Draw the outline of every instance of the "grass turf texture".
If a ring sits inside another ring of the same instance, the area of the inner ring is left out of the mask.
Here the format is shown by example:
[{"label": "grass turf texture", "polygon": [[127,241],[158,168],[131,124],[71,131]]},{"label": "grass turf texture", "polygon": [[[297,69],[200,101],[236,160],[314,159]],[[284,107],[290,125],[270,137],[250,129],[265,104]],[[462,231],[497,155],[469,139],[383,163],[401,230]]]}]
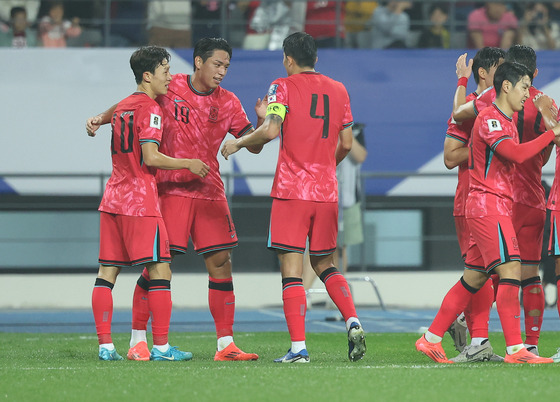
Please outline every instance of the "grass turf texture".
[{"label": "grass turf texture", "polygon": [[[382,401],[436,401],[440,400],[477,401],[499,401],[556,400],[559,390],[560,364],[534,365],[507,365],[503,363],[484,363],[445,365],[436,364],[415,350],[414,343],[420,335],[407,333],[367,334],[368,351],[363,360],[353,363],[347,359],[345,333],[310,333],[307,339],[311,362],[307,364],[278,364],[271,361],[287,352],[289,345],[288,333],[265,333],[236,333],[236,344],[244,350],[260,354],[259,360],[250,362],[214,362],[215,335],[210,333],[171,333],[172,344],[194,353],[193,360],[186,362],[143,362],[129,361],[103,362],[98,360],[96,337],[89,334],[33,334],[1,333],[0,399],[10,401],[180,401]],[[560,344],[560,332],[542,332],[539,348],[542,356],[551,356]],[[115,334],[113,339],[119,353],[124,357],[128,349],[128,334]],[[490,339],[496,353],[503,355],[505,347],[502,334],[492,333]],[[450,337],[445,336],[444,347],[449,358],[456,355]]]}]

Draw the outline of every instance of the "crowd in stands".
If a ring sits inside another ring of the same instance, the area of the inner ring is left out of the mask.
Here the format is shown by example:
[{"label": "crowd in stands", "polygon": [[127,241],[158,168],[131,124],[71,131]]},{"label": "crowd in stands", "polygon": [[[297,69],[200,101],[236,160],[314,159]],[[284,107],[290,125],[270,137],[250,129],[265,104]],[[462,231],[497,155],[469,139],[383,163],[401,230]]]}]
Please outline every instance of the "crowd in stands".
[{"label": "crowd in stands", "polygon": [[[560,2],[503,2],[429,1],[347,1],[217,0],[95,0],[90,1],[2,0],[0,4],[0,47],[96,47],[100,46],[131,47],[147,44],[156,44],[172,48],[190,48],[201,37],[226,37],[234,48],[279,50],[283,38],[294,32],[304,30],[316,39],[319,47],[338,47],[370,49],[403,48],[478,48],[496,46],[506,49],[515,44],[525,44],[537,50],[560,48]],[[108,14],[110,23],[106,24]]]}]

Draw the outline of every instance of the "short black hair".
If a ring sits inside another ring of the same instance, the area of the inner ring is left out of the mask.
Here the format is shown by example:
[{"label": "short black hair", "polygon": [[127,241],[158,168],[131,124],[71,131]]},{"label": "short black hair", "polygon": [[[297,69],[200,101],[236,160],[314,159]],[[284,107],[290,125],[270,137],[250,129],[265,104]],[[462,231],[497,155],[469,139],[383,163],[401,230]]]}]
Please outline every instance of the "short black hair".
[{"label": "short black hair", "polygon": [[[203,64],[210,57],[214,54],[214,51],[218,50],[222,50],[228,53],[230,60],[232,59],[232,48],[226,40],[222,38],[202,38],[196,42],[194,47],[193,54],[193,63],[197,56],[202,58]],[[197,67],[194,67],[195,72]]]},{"label": "short black hair", "polygon": [[496,71],[493,82],[496,93],[496,96],[499,96],[501,92],[503,82],[507,80],[514,86],[525,76],[529,76],[532,82],[533,72],[528,69],[523,65],[519,63],[511,62],[505,62],[499,66]]},{"label": "short black hair", "polygon": [[143,81],[143,72],[149,72],[154,74],[157,67],[162,64],[165,59],[168,63],[171,57],[167,50],[158,46],[143,46],[136,50],[132,55],[130,59],[130,65],[135,77],[136,83],[139,84]]},{"label": "short black hair", "polygon": [[314,68],[317,58],[317,45],[315,39],[310,35],[304,32],[296,32],[285,38],[283,42],[283,50],[285,55],[292,57],[299,67],[309,67]]},{"label": "short black hair", "polygon": [[25,8],[21,6],[14,6],[16,7],[12,7],[10,11],[10,17],[11,19],[15,18],[16,15],[20,13],[25,13],[27,16],[27,12]]},{"label": "short black hair", "polygon": [[505,50],[495,47],[484,47],[476,53],[473,59],[473,63],[472,70],[474,79],[477,85],[478,85],[480,79],[478,70],[482,67],[484,70],[489,71],[491,67],[499,65],[500,59],[503,59],[505,56]]},{"label": "short black hair", "polygon": [[523,65],[533,73],[537,67],[537,57],[535,51],[531,47],[523,45],[512,45],[508,50],[505,57],[505,61],[511,62],[515,62]]}]

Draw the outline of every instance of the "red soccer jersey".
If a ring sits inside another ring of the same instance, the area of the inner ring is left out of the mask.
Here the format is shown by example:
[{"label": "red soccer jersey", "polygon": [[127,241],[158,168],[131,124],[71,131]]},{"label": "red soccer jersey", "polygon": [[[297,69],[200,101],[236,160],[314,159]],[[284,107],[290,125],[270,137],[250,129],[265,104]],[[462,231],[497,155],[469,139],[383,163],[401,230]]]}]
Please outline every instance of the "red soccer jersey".
[{"label": "red soccer jersey", "polygon": [[280,148],[275,177],[271,193],[271,197],[285,199],[296,199],[323,202],[338,202],[338,192],[335,153],[340,131],[353,125],[353,120],[348,93],[343,84],[316,72],[304,72],[275,80],[271,85],[268,94],[268,103],[279,103],[287,107],[287,112],[282,127]]},{"label": "red soccer jersey", "polygon": [[161,194],[168,194],[194,198],[214,200],[226,200],[224,186],[220,175],[217,154],[224,138],[228,132],[239,138],[253,128],[238,98],[231,92],[220,87],[205,93],[199,92],[191,85],[191,76],[184,74],[174,74],[167,94],[157,97],[157,102],[161,105],[166,123],[165,130],[160,151],[165,154],[177,158],[199,159],[209,165],[210,170],[206,178],[201,178],[187,170],[160,170],[157,175],[159,190]]},{"label": "red soccer jersey", "polygon": [[[541,182],[544,159],[544,152],[537,153],[537,155],[523,163],[516,166],[514,186],[514,201],[535,208],[545,210],[546,206],[546,199],[545,190]],[[541,114],[535,106],[533,100],[543,92],[533,87],[529,88],[530,96],[525,102],[522,110],[514,114],[513,118],[518,130],[520,143],[524,143],[532,140],[547,131]]]},{"label": "red soccer jersey", "polygon": [[547,208],[553,211],[560,211],[560,147],[556,146],[556,152],[555,173],[553,183],[550,192],[547,205]]},{"label": "red soccer jersey", "polygon": [[494,87],[489,87],[480,94],[474,101],[474,109],[476,116],[485,108],[491,105],[494,101],[496,97],[496,93]]},{"label": "red soccer jersey", "polygon": [[158,201],[158,195],[155,174],[157,169],[148,167],[143,163],[141,145],[146,142],[156,142],[159,146],[162,136],[162,114],[160,106],[144,92],[136,92],[118,103],[111,120],[112,132],[111,148],[112,156],[112,174],[106,185],[99,211],[115,214],[133,216],[148,216],[161,217]]},{"label": "red soccer jersey", "polygon": [[[468,163],[466,162],[458,166],[458,181],[454,201],[454,207],[453,216],[465,216],[465,205],[469,187],[469,182]],[[452,116],[448,121],[448,128],[446,134],[447,137],[452,138],[461,142],[466,146],[468,145],[475,119],[472,119],[457,123]],[[466,102],[476,99],[478,95],[475,91],[466,97]]]},{"label": "red soccer jersey", "polygon": [[492,106],[484,109],[478,116],[473,127],[470,143],[469,164],[470,182],[466,208],[466,218],[478,218],[487,216],[500,215],[511,216],[513,203],[513,176],[515,168],[515,164],[494,152],[497,146],[502,140],[512,140],[518,144],[518,135],[516,127],[511,118],[501,112],[496,105],[492,103]]}]

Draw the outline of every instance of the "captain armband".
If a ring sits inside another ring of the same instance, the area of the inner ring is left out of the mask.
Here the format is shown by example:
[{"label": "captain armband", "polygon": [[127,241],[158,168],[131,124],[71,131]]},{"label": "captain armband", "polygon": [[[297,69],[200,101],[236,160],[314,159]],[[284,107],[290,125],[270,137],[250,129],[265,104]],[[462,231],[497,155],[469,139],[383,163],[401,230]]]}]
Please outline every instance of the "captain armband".
[{"label": "captain armband", "polygon": [[267,106],[266,116],[272,114],[277,115],[284,121],[287,110],[285,106],[279,103],[272,103]]}]

